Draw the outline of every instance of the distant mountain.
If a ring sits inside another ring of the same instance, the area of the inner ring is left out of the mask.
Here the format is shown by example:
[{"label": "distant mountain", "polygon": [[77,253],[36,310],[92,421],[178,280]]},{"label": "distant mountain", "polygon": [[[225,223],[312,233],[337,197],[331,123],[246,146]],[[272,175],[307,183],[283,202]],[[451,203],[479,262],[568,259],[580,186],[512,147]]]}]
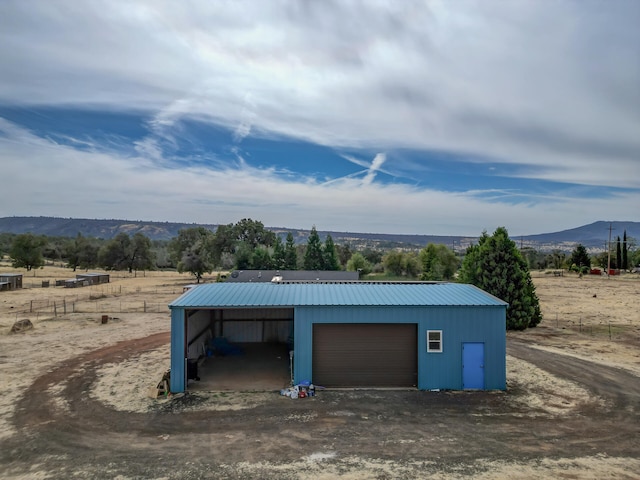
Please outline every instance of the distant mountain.
[{"label": "distant mountain", "polygon": [[[217,224],[206,224],[117,220],[82,219],[47,217],[0,217],[0,233],[30,233],[54,236],[74,237],[79,233],[85,236],[109,239],[122,232],[130,234],[141,233],[154,240],[168,240],[176,236],[180,229],[202,226],[213,231],[217,230]],[[612,242],[626,230],[628,236],[640,240],[640,222],[625,221],[599,221],[591,224],[558,232],[539,234],[512,238],[520,245],[546,251],[557,249],[571,252],[579,242],[591,251],[604,250],[609,237],[609,226],[612,226]],[[337,244],[349,243],[353,248],[404,248],[411,249],[433,243],[449,245],[457,251],[462,251],[477,241],[478,237],[389,234],[319,231],[322,239],[329,233]],[[305,243],[310,231],[283,227],[267,227],[284,238],[290,231],[297,243]]]},{"label": "distant mountain", "polygon": [[[40,235],[74,237],[80,232],[83,236],[110,239],[123,232],[132,235],[136,233],[141,233],[153,240],[167,240],[177,236],[179,229],[189,228],[201,225],[182,223],[119,220],[115,219],[83,219],[48,217],[5,217],[0,219],[0,232],[15,233],[32,233]],[[218,225],[202,225],[215,231]]]},{"label": "distant mountain", "polygon": [[525,242],[534,246],[540,250],[547,250],[555,248],[572,251],[576,244],[580,243],[590,250],[606,250],[606,244],[609,240],[609,230],[611,226],[611,242],[614,244],[618,235],[622,240],[625,230],[627,234],[627,238],[631,237],[640,241],[640,222],[624,221],[597,221],[597,222],[579,227],[558,232],[533,235],[523,237]]}]

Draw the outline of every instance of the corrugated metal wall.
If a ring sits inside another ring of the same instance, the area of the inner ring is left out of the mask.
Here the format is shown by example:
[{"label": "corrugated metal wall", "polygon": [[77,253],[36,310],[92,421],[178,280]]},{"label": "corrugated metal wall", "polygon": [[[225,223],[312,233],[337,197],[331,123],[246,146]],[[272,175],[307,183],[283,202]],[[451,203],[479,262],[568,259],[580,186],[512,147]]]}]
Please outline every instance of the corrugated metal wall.
[{"label": "corrugated metal wall", "polygon": [[[352,307],[308,306],[295,308],[294,332],[295,338],[294,381],[299,382],[306,379],[312,380],[312,332],[314,323],[412,323],[417,325],[418,375],[418,389],[462,389],[462,343],[467,342],[483,343],[485,347],[485,389],[506,389],[506,306],[381,307]],[[185,366],[184,309],[175,307],[172,311],[171,349],[171,391],[179,392],[185,389]],[[426,348],[426,330],[443,330],[443,353],[427,353]],[[233,310],[224,310],[222,318],[227,318]],[[233,315],[254,315],[258,312],[246,312]],[[291,309],[272,309],[283,310],[289,318]],[[271,309],[263,309],[260,315],[265,315]],[[276,316],[283,313],[271,312]]]},{"label": "corrugated metal wall", "polygon": [[[295,342],[294,373],[296,382],[312,378],[312,332],[314,323],[415,323],[418,327],[418,389],[462,389],[462,342],[480,342],[485,344],[485,389],[506,389],[506,332],[505,328],[506,309],[502,306],[491,307],[297,307],[295,311]],[[426,330],[443,330],[443,353],[426,353]]]},{"label": "corrugated metal wall", "polygon": [[186,342],[185,335],[185,310],[180,308],[171,310],[171,367],[170,388],[172,393],[185,392],[186,386],[186,375],[185,346]]},{"label": "corrugated metal wall", "polygon": [[[484,343],[485,359],[485,389],[506,389],[506,309],[497,307],[459,307],[453,308],[431,307],[427,319],[422,320],[419,337],[419,373],[421,388],[428,389],[462,389],[462,344],[466,342]],[[443,353],[426,353],[426,330],[442,330]]]},{"label": "corrugated metal wall", "polygon": [[288,339],[294,322],[290,320],[249,320],[247,321],[224,321],[221,334],[231,342],[240,343],[264,342],[271,343],[285,343]]},{"label": "corrugated metal wall", "polygon": [[191,311],[188,320],[187,334],[188,352],[188,359],[196,359],[200,356],[205,354],[205,350],[206,342],[212,337],[208,328],[210,326],[211,310],[200,310],[193,313]]},{"label": "corrugated metal wall", "polygon": [[283,343],[287,341],[293,327],[293,309],[289,308],[266,308],[260,309],[253,308],[249,309],[228,309],[220,311],[223,321],[221,334],[232,342],[279,342]]}]

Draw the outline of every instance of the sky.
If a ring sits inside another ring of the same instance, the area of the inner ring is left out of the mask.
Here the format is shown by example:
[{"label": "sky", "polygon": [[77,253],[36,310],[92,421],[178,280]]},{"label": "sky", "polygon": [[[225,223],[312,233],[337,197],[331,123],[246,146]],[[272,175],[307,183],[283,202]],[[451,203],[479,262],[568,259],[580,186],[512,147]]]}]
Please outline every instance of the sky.
[{"label": "sky", "polygon": [[50,216],[228,224],[249,217],[267,226],[356,232],[475,236],[504,225],[513,236],[552,232],[603,220],[640,221],[640,2],[636,0],[601,0],[311,1],[236,1],[2,0],[0,12],[0,216]]}]

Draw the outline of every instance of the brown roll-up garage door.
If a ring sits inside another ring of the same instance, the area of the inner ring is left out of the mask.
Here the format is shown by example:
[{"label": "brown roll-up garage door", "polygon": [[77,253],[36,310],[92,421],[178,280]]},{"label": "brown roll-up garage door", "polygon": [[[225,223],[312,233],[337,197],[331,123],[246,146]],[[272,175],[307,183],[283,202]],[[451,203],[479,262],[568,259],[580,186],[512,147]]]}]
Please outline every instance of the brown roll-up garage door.
[{"label": "brown roll-up garage door", "polygon": [[417,385],[417,325],[413,324],[313,324],[313,383],[328,387],[411,387]]}]

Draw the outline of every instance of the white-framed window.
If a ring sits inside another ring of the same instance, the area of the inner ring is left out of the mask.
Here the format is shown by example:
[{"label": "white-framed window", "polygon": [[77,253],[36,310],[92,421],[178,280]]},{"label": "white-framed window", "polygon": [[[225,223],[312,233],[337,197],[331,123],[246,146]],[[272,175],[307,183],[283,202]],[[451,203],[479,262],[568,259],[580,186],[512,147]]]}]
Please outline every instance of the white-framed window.
[{"label": "white-framed window", "polygon": [[439,353],[443,351],[442,336],[442,330],[427,330],[427,352],[435,353]]}]

